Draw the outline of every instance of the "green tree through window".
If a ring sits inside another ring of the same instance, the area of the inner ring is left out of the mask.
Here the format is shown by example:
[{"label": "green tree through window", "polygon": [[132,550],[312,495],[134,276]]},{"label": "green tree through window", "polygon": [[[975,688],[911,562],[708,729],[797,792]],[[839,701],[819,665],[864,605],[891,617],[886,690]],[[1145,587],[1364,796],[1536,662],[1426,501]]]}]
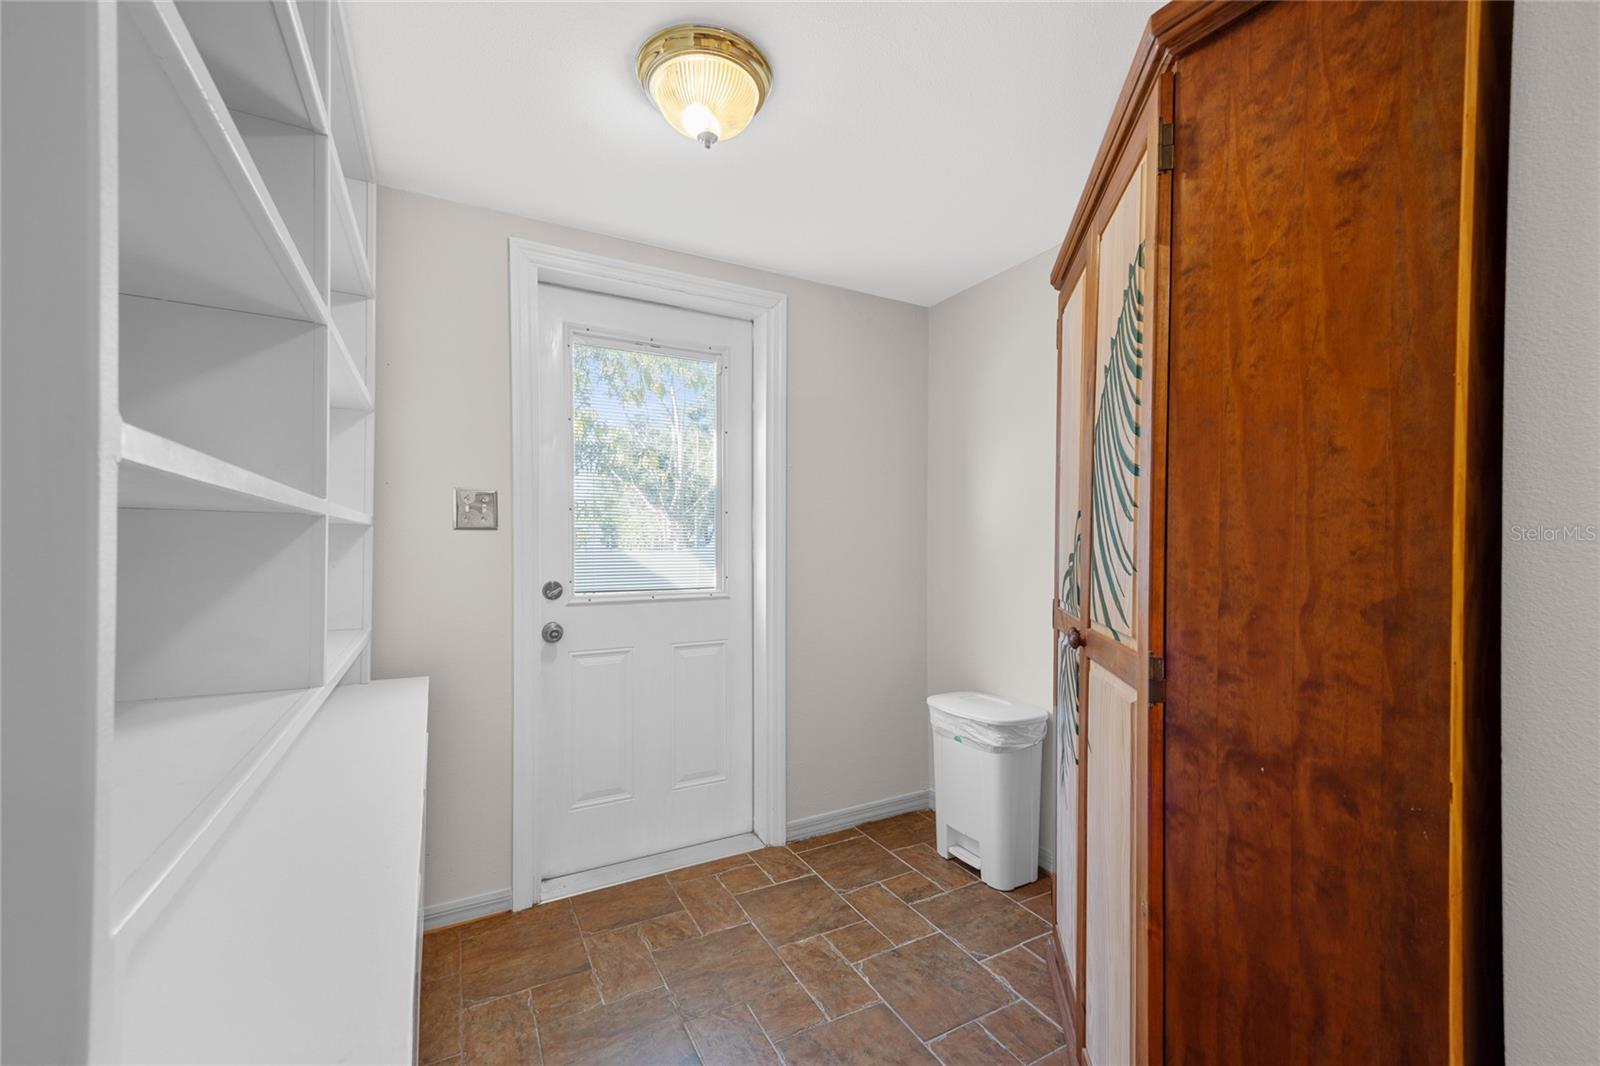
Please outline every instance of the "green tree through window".
[{"label": "green tree through window", "polygon": [[718,489],[718,364],[684,356],[575,344],[572,348],[573,471],[574,591],[579,593],[714,588],[716,584]]}]

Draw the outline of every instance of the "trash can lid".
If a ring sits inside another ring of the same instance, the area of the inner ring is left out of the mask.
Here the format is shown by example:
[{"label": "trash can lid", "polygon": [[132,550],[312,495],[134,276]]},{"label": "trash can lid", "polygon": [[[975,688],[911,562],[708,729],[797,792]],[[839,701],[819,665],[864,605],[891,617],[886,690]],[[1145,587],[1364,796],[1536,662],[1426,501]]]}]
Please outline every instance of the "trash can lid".
[{"label": "trash can lid", "polygon": [[958,691],[929,696],[927,702],[930,708],[954,717],[976,722],[1000,725],[1007,725],[1046,720],[1050,714],[1047,710],[1025,704],[1015,703],[984,693],[965,691]]}]

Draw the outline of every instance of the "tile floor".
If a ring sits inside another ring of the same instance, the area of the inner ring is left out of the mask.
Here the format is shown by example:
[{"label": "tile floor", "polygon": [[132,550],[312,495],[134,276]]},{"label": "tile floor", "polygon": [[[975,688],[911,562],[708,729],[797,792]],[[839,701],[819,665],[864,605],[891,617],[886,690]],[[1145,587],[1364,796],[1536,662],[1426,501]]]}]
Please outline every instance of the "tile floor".
[{"label": "tile floor", "polygon": [[1064,1063],[1068,1061],[1046,964],[1050,877],[1005,894],[992,890],[961,865],[936,855],[931,813],[915,812],[775,848],[770,848],[429,933],[424,940],[420,1045],[423,1066],[483,1064],[730,1064],[875,1064]]}]

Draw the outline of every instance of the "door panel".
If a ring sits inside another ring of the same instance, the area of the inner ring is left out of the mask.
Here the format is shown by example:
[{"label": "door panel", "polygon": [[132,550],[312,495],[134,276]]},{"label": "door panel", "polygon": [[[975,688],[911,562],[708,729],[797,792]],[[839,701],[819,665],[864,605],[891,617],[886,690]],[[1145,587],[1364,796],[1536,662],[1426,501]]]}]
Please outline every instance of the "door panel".
[{"label": "door panel", "polygon": [[727,780],[727,736],[731,732],[727,694],[727,641],[673,645],[674,668],[672,692],[674,759],[673,789],[679,789],[706,785]]},{"label": "door panel", "polygon": [[629,649],[573,654],[566,665],[571,677],[569,685],[572,729],[567,764],[573,769],[568,804],[573,809],[633,798],[635,789],[632,739],[635,733],[633,689],[633,657]]},{"label": "door panel", "polygon": [[540,626],[559,625],[559,640],[541,644],[540,701],[536,716],[537,860],[544,880],[750,832],[753,825],[753,735],[751,541],[751,323],[543,284],[539,287],[539,581],[561,584],[553,599],[540,598]]},{"label": "door panel", "polygon": [[1091,483],[1093,552],[1091,558],[1089,618],[1094,629],[1107,632],[1123,645],[1136,645],[1137,610],[1135,585],[1141,435],[1144,428],[1142,388],[1144,346],[1145,254],[1142,183],[1144,167],[1137,167],[1100,238],[1096,350],[1096,396]]},{"label": "door panel", "polygon": [[[1080,998],[1078,979],[1081,829],[1079,793],[1082,748],[1078,649],[1070,645],[1063,630],[1056,633],[1056,707],[1055,722],[1057,781],[1055,902],[1057,934],[1068,984],[1075,999]],[[1080,440],[1083,426],[1084,328],[1085,271],[1078,276],[1063,307],[1060,322],[1060,349],[1058,406],[1058,461],[1057,588],[1058,608],[1070,625],[1082,625],[1081,573],[1080,568],[1084,514],[1079,502]]]},{"label": "door panel", "polygon": [[1087,830],[1085,1049],[1094,1066],[1118,1066],[1132,1061],[1132,955],[1134,948],[1133,901],[1133,790],[1134,724],[1138,709],[1138,691],[1092,660],[1088,669],[1088,746],[1093,755],[1086,806]]}]

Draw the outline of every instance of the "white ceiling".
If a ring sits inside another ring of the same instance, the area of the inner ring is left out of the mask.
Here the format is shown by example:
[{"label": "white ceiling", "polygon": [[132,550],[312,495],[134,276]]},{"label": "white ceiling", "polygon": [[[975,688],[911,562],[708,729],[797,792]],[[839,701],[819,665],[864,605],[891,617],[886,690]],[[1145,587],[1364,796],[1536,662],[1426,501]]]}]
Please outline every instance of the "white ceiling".
[{"label": "white ceiling", "polygon": [[[1055,245],[1061,239],[1153,3],[608,3],[370,2],[349,4],[347,14],[380,180],[387,185],[925,305],[932,304]],[[684,20],[724,25],[751,36],[772,61],[774,84],[767,106],[743,135],[708,151],[672,131],[646,100],[633,72],[637,48],[653,31]]]}]

